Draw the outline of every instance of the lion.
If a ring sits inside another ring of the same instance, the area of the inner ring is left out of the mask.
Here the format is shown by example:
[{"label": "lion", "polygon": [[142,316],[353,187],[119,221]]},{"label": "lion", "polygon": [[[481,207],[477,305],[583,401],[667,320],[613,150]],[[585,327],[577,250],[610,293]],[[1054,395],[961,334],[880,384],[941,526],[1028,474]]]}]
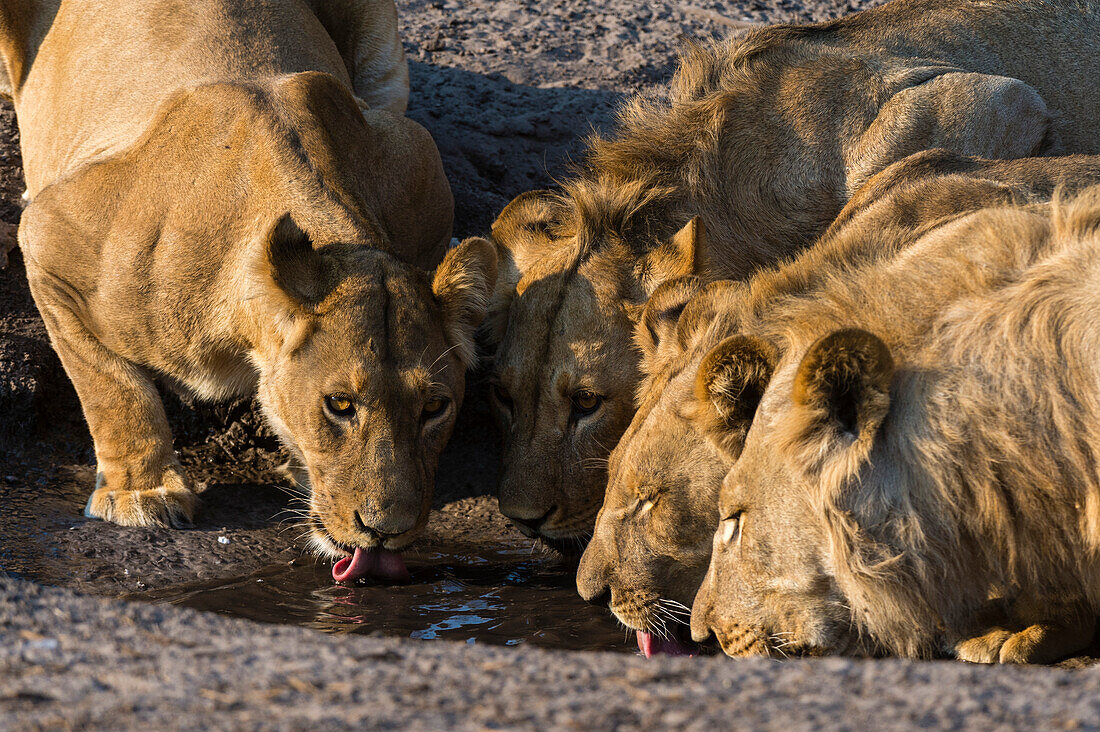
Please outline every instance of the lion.
[{"label": "lion", "polygon": [[706,285],[693,276],[672,280],[658,288],[645,306],[634,335],[643,370],[635,417],[611,455],[606,493],[593,536],[581,558],[577,578],[579,594],[588,601],[603,601],[624,625],[635,630],[643,653],[692,653],[684,610],[691,605],[709,562],[722,478],[739,456],[755,410],[781,353],[779,344],[748,335],[791,298],[807,297],[839,277],[859,278],[863,269],[886,267],[907,257],[908,247],[965,214],[994,205],[1048,201],[1057,186],[1100,184],[1100,159],[1087,156],[988,161],[934,149],[913,155],[881,172],[861,188],[819,242],[788,263],[763,270],[746,282],[717,281]]},{"label": "lion", "polygon": [[484,239],[470,239],[448,251],[454,206],[437,149],[425,129],[401,115],[408,97],[407,74],[392,2],[114,2],[8,3],[0,11],[5,70],[21,130],[29,203],[18,230],[31,290],[60,359],[75,387],[94,442],[98,476],[85,513],[126,526],[179,526],[191,522],[197,503],[195,487],[178,460],[156,382],[211,401],[254,394],[294,460],[296,477],[308,494],[308,525],[316,551],[341,561],[334,573],[348,579],[363,573],[401,574],[404,566],[396,552],[409,543],[426,521],[439,453],[450,435],[463,394],[464,372],[474,359],[473,333],[486,309],[496,272],[495,248]]},{"label": "lion", "polygon": [[1036,3],[1013,0],[961,4],[944,0],[898,0],[828,23],[761,28],[711,46],[688,47],[664,99],[638,96],[621,109],[617,134],[592,140],[582,168],[557,191],[524,192],[504,209],[490,231],[502,264],[486,328],[494,351],[492,397],[504,435],[504,460],[499,486],[500,509],[530,534],[558,544],[582,546],[594,523],[608,475],[604,463],[634,415],[633,393],[642,374],[630,336],[646,300],[662,282],[684,275],[742,280],[815,242],[862,184],[888,165],[921,150],[935,148],[992,159],[1100,152],[1096,113],[1100,97],[1092,72],[1100,61],[1100,5],[1067,1]]},{"label": "lion", "polygon": [[1100,491],[1093,425],[1100,414],[1100,377],[1094,356],[1100,343],[1095,317],[1100,267],[1100,185],[1075,194],[1063,192],[1048,203],[997,205],[965,215],[921,238],[898,261],[835,280],[813,296],[792,300],[767,323],[745,335],[773,343],[782,353],[767,381],[740,454],[722,483],[711,561],[691,611],[692,636],[700,642],[713,634],[729,656],[889,652],[919,658],[945,653],[973,662],[1047,663],[1072,654],[1091,643],[1100,602]]}]

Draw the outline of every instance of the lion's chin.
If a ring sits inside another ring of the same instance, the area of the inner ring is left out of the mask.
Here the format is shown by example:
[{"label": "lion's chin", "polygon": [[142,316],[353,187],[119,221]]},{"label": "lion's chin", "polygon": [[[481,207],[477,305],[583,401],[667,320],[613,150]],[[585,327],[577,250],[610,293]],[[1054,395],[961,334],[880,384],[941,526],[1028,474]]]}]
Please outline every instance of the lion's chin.
[{"label": "lion's chin", "polygon": [[575,564],[578,563],[590,539],[590,535],[584,535],[566,538],[550,537],[540,534],[534,537],[539,544],[566,560]]}]

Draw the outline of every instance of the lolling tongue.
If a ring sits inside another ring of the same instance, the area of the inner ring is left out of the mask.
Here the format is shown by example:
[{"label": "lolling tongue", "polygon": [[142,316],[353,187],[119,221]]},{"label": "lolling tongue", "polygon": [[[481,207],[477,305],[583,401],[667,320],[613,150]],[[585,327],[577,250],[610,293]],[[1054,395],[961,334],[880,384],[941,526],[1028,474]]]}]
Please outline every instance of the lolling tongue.
[{"label": "lolling tongue", "polygon": [[693,657],[698,655],[697,649],[673,638],[667,639],[658,638],[649,633],[641,631],[636,631],[636,637],[639,650],[648,658],[660,654],[671,656],[684,656]]},{"label": "lolling tongue", "polygon": [[406,581],[410,578],[407,568],[399,553],[380,548],[366,549],[356,548],[352,557],[343,557],[334,564],[332,572],[333,579],[338,582],[351,582],[363,577],[395,581]]}]

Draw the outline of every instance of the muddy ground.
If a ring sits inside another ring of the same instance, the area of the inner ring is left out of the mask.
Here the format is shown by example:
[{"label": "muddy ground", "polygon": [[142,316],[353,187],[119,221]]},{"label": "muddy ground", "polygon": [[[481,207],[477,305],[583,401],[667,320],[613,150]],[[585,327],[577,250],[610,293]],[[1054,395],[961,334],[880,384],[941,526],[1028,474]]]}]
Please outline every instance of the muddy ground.
[{"label": "muddy ground", "polygon": [[[29,294],[21,257],[17,251],[0,278],[0,568],[9,579],[0,579],[0,725],[217,726],[327,728],[366,721],[378,726],[540,727],[544,725],[834,727],[1100,726],[1100,670],[998,669],[891,661],[732,662],[723,658],[642,660],[617,654],[553,652],[346,636],[328,637],[311,630],[263,625],[175,608],[92,598],[164,597],[180,586],[246,575],[276,565],[309,562],[287,510],[292,507],[277,467],[285,458],[249,402],[210,407],[166,398],[183,462],[206,489],[194,530],[125,529],[80,516],[93,479],[91,444],[74,394],[51,350]],[[417,0],[398,3],[412,74],[411,116],[433,132],[456,197],[456,236],[482,233],[512,195],[560,180],[589,130],[613,128],[613,108],[624,92],[652,92],[668,79],[681,39],[721,37],[732,29],[718,17],[769,22],[822,19],[858,8],[859,2],[633,2],[629,0]],[[419,552],[477,556],[501,547],[529,547],[495,512],[496,441],[480,376],[473,376],[455,435],[440,464],[435,511]],[[0,106],[0,221],[17,222],[22,184],[14,113]],[[559,569],[556,558],[546,556],[547,571]]]}]

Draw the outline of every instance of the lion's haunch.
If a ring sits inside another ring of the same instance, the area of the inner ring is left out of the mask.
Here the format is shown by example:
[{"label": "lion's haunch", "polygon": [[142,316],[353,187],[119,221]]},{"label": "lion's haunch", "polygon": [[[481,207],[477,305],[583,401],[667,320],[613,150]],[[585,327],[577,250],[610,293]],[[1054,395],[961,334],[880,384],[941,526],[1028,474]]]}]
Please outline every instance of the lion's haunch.
[{"label": "lion's haunch", "polygon": [[363,577],[399,581],[407,581],[410,575],[400,553],[379,548],[369,549],[356,548],[352,556],[342,558],[334,564],[332,572],[333,579],[338,582],[351,582]]}]

